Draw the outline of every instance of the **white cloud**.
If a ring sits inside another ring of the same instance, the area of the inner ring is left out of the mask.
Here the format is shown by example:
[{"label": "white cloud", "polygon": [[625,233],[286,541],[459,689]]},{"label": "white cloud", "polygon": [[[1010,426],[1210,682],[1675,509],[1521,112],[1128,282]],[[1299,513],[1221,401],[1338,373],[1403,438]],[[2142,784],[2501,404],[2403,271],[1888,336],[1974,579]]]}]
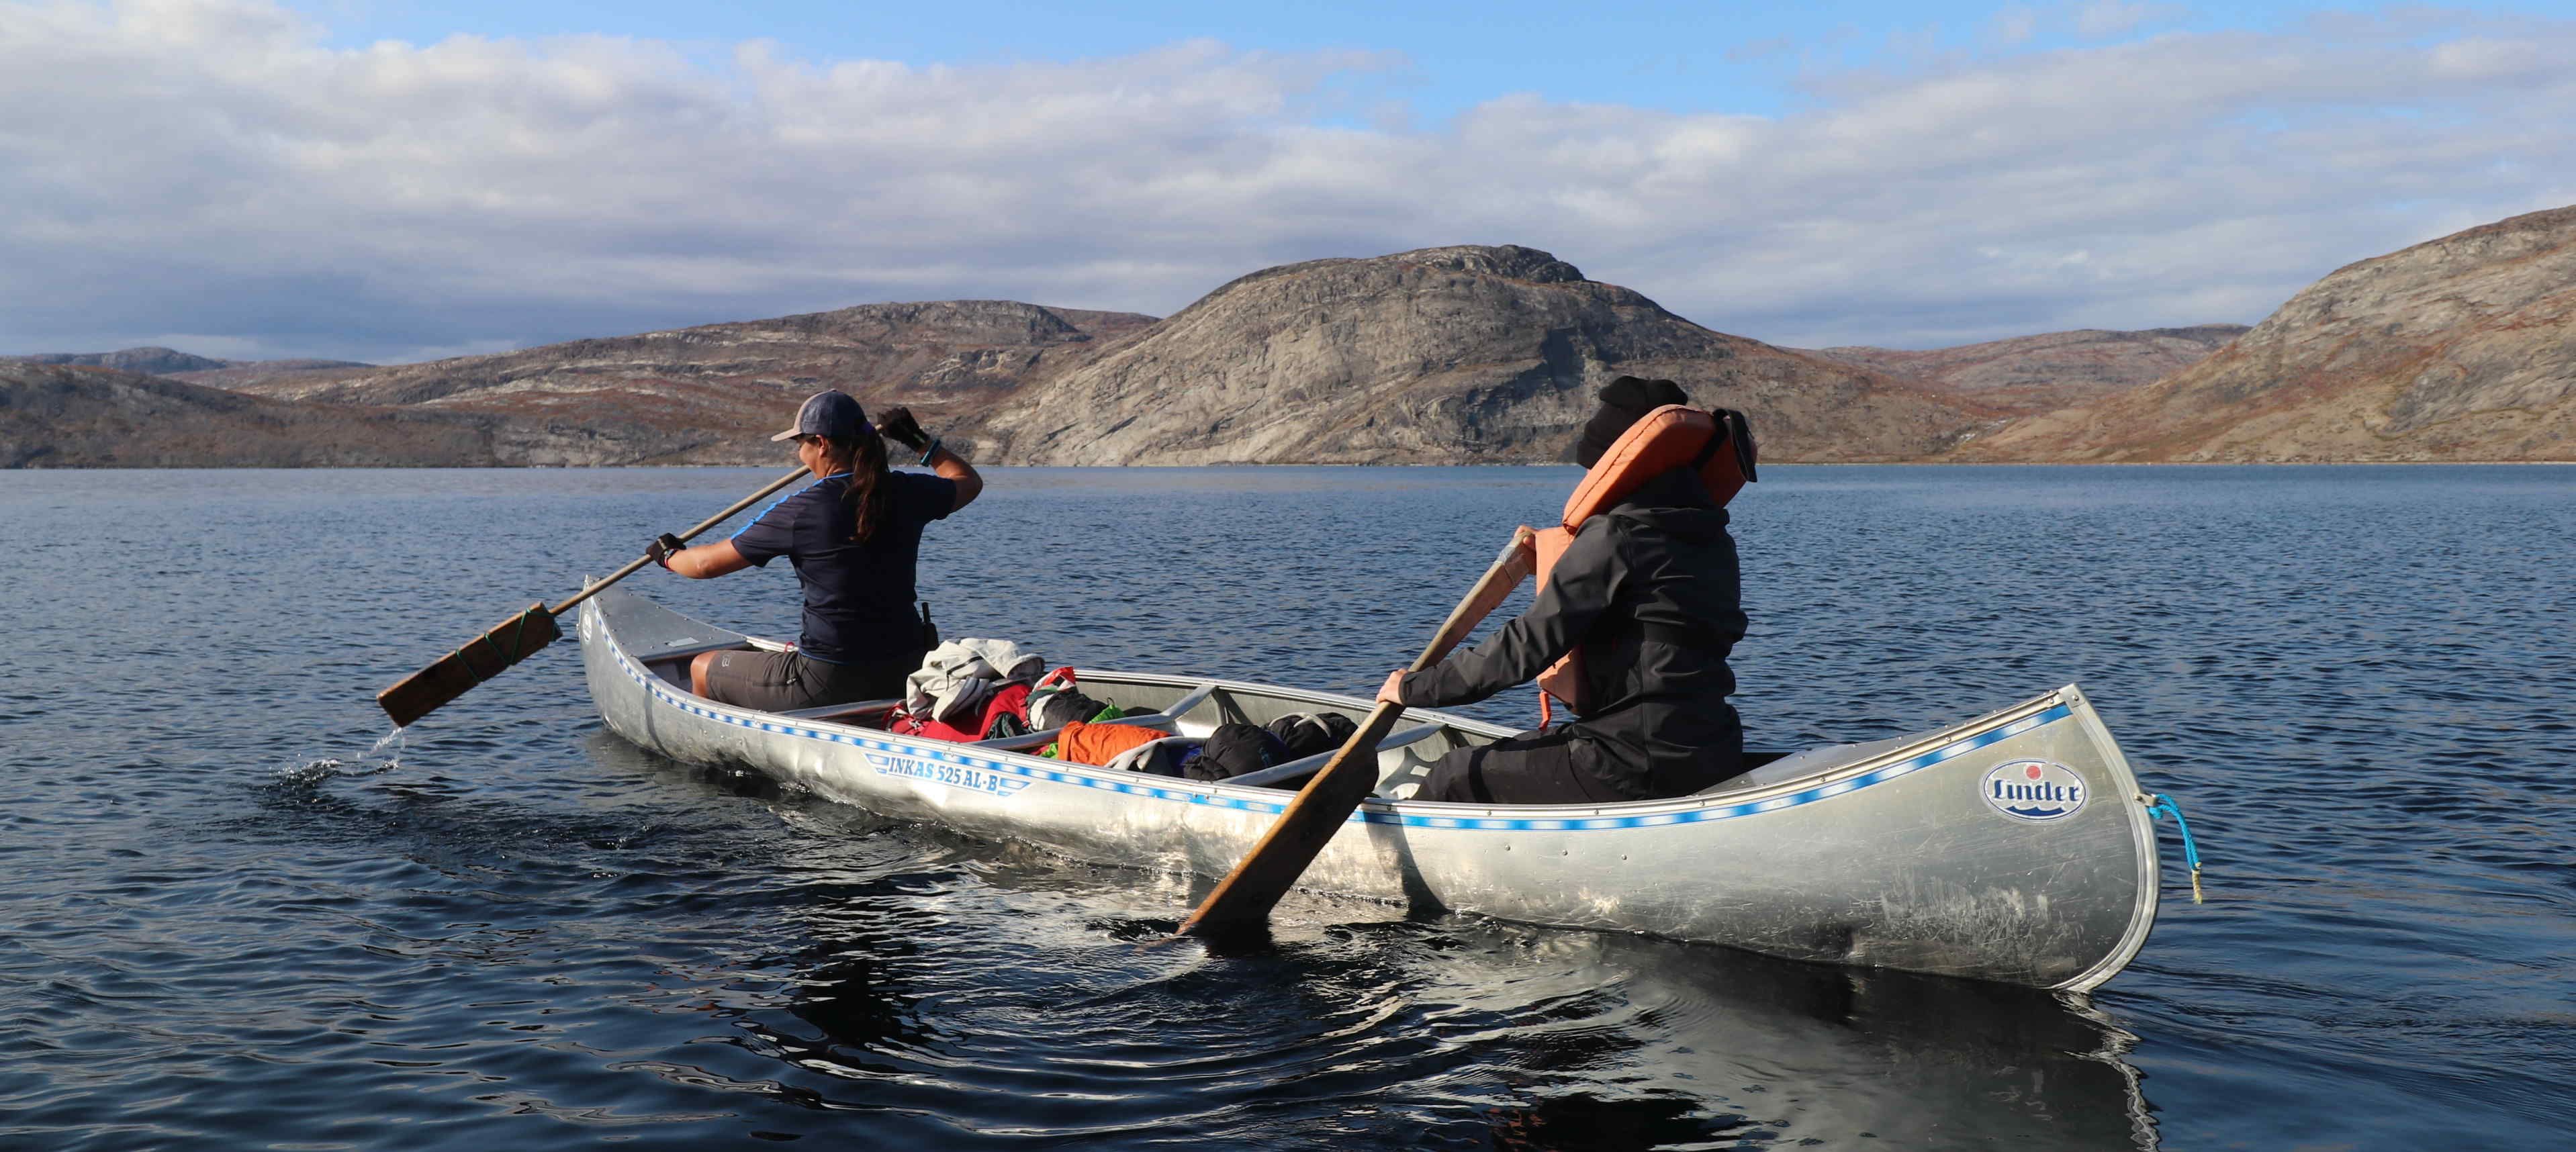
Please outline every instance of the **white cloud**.
[{"label": "white cloud", "polygon": [[2447,79],[2477,82],[2523,81],[2556,79],[2563,82],[2568,74],[2564,45],[2476,37],[2440,44],[2432,52],[2432,72]]},{"label": "white cloud", "polygon": [[2030,40],[2038,29],[2039,14],[2031,8],[2015,6],[2002,9],[1990,19],[1989,32],[1998,42],[2008,45],[2018,45]]},{"label": "white cloud", "polygon": [[2550,202],[2576,182],[2576,81],[2547,62],[2576,58],[2576,24],[2321,19],[2294,33],[2193,35],[1815,76],[1802,110],[1784,116],[1694,115],[1502,94],[1448,123],[1412,129],[1367,82],[1403,64],[1366,53],[1268,55],[1195,40],[1120,59],[966,67],[799,59],[791,46],[752,42],[710,66],[665,43],[607,38],[325,48],[314,26],[267,4],[163,0],[118,6],[0,4],[0,351],[94,351],[150,333],[212,333],[232,355],[337,355],[379,360],[898,299],[992,296],[1167,313],[1234,275],[1282,261],[1462,242],[1533,244],[1719,329],[1791,344],[1951,342],[2060,328],[2249,321],[2330,268],[2422,239],[2433,222],[2482,221]]},{"label": "white cloud", "polygon": [[2146,23],[2174,18],[2183,12],[2178,6],[2154,3],[2129,3],[2118,0],[2089,0],[2076,8],[2075,18],[2078,34],[2088,39],[2101,39],[2127,35]]}]

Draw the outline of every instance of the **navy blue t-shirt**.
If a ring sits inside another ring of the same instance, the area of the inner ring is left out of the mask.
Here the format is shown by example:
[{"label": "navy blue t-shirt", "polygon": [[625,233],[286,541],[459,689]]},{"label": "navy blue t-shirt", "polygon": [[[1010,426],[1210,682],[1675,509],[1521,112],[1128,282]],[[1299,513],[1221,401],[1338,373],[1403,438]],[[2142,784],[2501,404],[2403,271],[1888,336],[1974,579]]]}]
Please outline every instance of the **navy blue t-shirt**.
[{"label": "navy blue t-shirt", "polygon": [[802,583],[804,598],[800,650],[809,657],[833,663],[867,662],[918,653],[921,631],[915,605],[915,571],[922,528],[955,510],[957,487],[951,480],[919,473],[892,472],[888,515],[865,542],[852,541],[855,510],[847,498],[849,473],[824,478],[770,506],[731,539],[743,559],[761,567],[780,555],[790,557]]}]

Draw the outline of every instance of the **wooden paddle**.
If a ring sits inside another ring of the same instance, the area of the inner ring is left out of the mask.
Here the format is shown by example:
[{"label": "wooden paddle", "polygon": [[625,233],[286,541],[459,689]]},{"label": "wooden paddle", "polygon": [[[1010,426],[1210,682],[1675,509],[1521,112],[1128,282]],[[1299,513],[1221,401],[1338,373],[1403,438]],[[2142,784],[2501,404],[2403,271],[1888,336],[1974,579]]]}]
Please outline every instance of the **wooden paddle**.
[{"label": "wooden paddle", "polygon": [[[649,554],[586,587],[572,597],[550,608],[541,601],[479,635],[427,667],[378,693],[377,702],[400,728],[451,701],[560,637],[556,618],[651,562]],[[685,542],[729,519],[808,474],[802,466],[677,536]]]},{"label": "wooden paddle", "polygon": [[[1405,706],[1381,701],[1334,757],[1307,782],[1262,839],[1217,886],[1180,928],[1180,934],[1210,936],[1259,926],[1378,782],[1378,745],[1402,713]],[[1534,533],[1523,526],[1441,626],[1409,671],[1420,671],[1441,661],[1533,571],[1535,564]]]}]

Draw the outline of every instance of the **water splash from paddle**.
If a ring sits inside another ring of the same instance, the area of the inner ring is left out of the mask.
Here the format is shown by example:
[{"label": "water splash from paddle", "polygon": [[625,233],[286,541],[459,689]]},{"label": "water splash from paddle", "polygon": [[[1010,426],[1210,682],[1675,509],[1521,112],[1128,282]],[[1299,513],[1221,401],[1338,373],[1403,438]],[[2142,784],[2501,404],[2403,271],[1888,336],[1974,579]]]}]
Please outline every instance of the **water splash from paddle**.
[{"label": "water splash from paddle", "polygon": [[315,759],[298,766],[278,768],[275,775],[279,783],[296,786],[312,786],[333,778],[373,776],[399,768],[399,758],[404,746],[405,727],[397,726],[352,760],[329,758]]}]

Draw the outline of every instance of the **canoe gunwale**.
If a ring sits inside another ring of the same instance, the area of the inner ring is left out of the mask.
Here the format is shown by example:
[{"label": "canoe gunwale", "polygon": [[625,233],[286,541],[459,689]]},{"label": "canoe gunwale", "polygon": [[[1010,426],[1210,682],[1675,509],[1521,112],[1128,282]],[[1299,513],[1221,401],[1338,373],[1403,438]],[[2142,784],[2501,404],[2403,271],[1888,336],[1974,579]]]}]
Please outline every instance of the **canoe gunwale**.
[{"label": "canoe gunwale", "polygon": [[[1853,781],[1954,744],[2066,706],[2070,695],[2081,698],[2075,685],[2068,686],[1852,762],[1786,780],[1747,787],[1718,786],[1713,790],[1665,799],[1589,805],[1486,805],[1370,797],[1362,807],[1371,811],[1421,810],[1472,821],[1511,818],[1590,819],[1663,816],[1763,803]],[[618,645],[619,654],[662,691],[685,697],[689,703],[665,702],[720,713],[716,718],[762,727],[758,720],[786,720],[818,732],[876,740],[899,740],[927,751],[970,750],[979,755],[1028,756],[981,742],[952,743],[923,737],[898,737],[875,728],[727,705],[682,691],[641,666],[693,653],[677,652],[636,661]],[[1175,705],[1195,705],[1198,691],[1234,691],[1365,711],[1371,703],[1360,698],[1250,682],[1159,673],[1077,669],[1077,675],[1137,686],[1179,688],[1189,694]],[[1406,709],[1398,735],[1414,736],[1412,743],[1435,733],[1418,730],[1444,728],[1497,739],[1518,734],[1509,726],[1427,709]],[[1230,781],[1191,781],[1157,778],[1251,799],[1288,797],[1284,790]],[[1093,770],[1083,774],[1118,780],[1133,779],[1136,773],[1047,759],[1048,767]],[[732,643],[698,651],[740,646]]]}]

